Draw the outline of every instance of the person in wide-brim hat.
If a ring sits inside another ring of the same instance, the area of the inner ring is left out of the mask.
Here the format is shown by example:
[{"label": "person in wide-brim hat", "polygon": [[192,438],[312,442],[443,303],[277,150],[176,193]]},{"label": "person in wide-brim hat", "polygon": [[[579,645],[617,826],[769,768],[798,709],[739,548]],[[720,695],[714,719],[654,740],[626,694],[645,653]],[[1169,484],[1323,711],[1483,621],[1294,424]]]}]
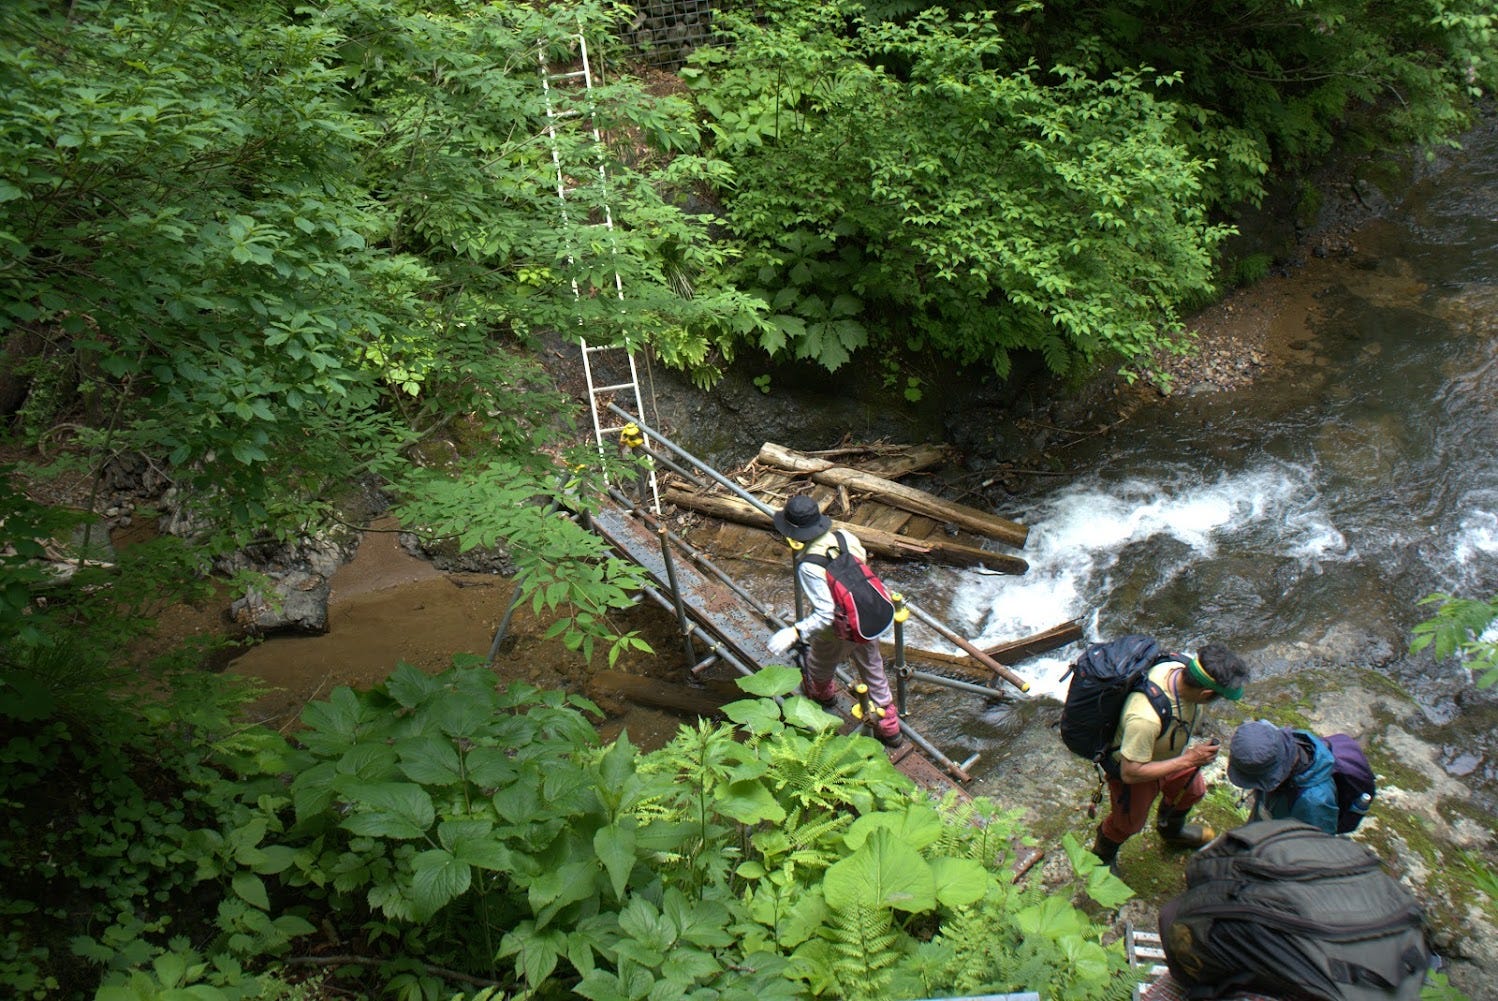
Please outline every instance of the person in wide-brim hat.
[{"label": "person in wide-brim hat", "polygon": [[800,494],[790,498],[782,509],[774,514],[772,520],[777,531],[784,537],[801,542],[809,542],[828,532],[832,525],[832,519],[823,513],[816,501],[810,495]]},{"label": "person in wide-brim hat", "polygon": [[1288,727],[1278,727],[1265,719],[1242,724],[1233,735],[1229,750],[1228,777],[1233,784],[1241,788],[1263,791],[1272,791],[1284,784],[1294,770],[1300,756],[1293,730]]},{"label": "person in wide-brim hat", "polygon": [[795,622],[776,631],[765,643],[769,652],[779,657],[797,649],[795,659],[802,672],[802,693],[833,712],[838,706],[836,666],[847,660],[857,672],[861,684],[859,700],[870,734],[887,746],[896,748],[902,741],[898,708],[889,686],[877,638],[857,639],[838,632],[839,613],[830,587],[828,566],[834,554],[847,555],[863,563],[868,558],[863,545],[850,530],[832,531],[833,523],[812,496],[801,494],[790,497],[772,519],[775,528],[793,552],[797,587],[809,606],[807,613]]}]

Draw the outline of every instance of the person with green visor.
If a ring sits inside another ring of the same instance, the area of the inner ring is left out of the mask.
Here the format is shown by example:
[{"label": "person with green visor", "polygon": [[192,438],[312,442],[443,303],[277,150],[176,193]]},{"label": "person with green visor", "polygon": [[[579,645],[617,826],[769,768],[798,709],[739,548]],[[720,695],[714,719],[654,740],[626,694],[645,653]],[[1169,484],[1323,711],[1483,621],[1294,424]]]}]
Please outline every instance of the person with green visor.
[{"label": "person with green visor", "polygon": [[1125,700],[1115,741],[1119,777],[1108,776],[1111,810],[1099,828],[1093,853],[1112,867],[1122,843],[1145,827],[1153,801],[1160,799],[1156,828],[1167,847],[1196,848],[1207,844],[1216,835],[1209,826],[1185,823],[1191,809],[1206,794],[1201,768],[1217,756],[1221,747],[1218,740],[1191,742],[1206,704],[1220,697],[1237,702],[1250,675],[1247,663],[1220,643],[1211,643],[1201,648],[1196,657],[1182,655],[1151,667],[1148,676],[1169,701],[1170,717],[1164,720],[1145,693],[1135,690]]}]

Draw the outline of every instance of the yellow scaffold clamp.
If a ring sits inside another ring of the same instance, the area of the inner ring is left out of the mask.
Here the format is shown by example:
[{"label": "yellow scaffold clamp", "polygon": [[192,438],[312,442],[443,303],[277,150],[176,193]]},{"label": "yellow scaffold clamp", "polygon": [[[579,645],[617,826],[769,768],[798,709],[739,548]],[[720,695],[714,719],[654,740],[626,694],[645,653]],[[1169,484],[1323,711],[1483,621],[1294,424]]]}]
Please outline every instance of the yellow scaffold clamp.
[{"label": "yellow scaffold clamp", "polygon": [[909,617],[910,613],[904,602],[903,595],[901,592],[891,592],[890,597],[895,609],[893,618],[896,623],[904,623]]},{"label": "yellow scaffold clamp", "polygon": [[637,424],[633,422],[629,422],[620,429],[620,442],[631,449],[636,448],[644,444],[645,436]]}]

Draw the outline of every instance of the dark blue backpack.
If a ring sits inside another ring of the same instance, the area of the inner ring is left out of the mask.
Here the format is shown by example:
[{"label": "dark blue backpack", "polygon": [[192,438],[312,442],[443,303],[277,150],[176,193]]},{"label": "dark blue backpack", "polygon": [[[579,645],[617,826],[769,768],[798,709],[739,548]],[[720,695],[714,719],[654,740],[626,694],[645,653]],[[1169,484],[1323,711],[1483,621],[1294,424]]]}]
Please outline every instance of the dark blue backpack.
[{"label": "dark blue backpack", "polygon": [[1153,638],[1140,635],[1128,635],[1112,641],[1090,645],[1062,676],[1062,681],[1072,677],[1059,723],[1060,733],[1065,746],[1079,756],[1096,764],[1112,777],[1118,777],[1118,763],[1113,759],[1114,739],[1126,697],[1134,691],[1143,692],[1161,719],[1163,727],[1169,725],[1172,715],[1169,698],[1159,686],[1148,680],[1148,672],[1155,664],[1180,658],[1162,650]]}]

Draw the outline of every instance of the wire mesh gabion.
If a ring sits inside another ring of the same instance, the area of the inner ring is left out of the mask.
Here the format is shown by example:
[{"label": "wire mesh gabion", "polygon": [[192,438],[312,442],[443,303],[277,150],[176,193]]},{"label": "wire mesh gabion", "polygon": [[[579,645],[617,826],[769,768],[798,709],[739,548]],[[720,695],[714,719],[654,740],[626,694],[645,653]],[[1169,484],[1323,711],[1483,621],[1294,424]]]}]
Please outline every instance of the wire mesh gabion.
[{"label": "wire mesh gabion", "polygon": [[711,41],[714,4],[706,0],[648,0],[636,8],[637,15],[629,30],[624,33],[622,41],[639,53],[644,62],[651,66],[669,69],[679,68],[695,48]]}]

